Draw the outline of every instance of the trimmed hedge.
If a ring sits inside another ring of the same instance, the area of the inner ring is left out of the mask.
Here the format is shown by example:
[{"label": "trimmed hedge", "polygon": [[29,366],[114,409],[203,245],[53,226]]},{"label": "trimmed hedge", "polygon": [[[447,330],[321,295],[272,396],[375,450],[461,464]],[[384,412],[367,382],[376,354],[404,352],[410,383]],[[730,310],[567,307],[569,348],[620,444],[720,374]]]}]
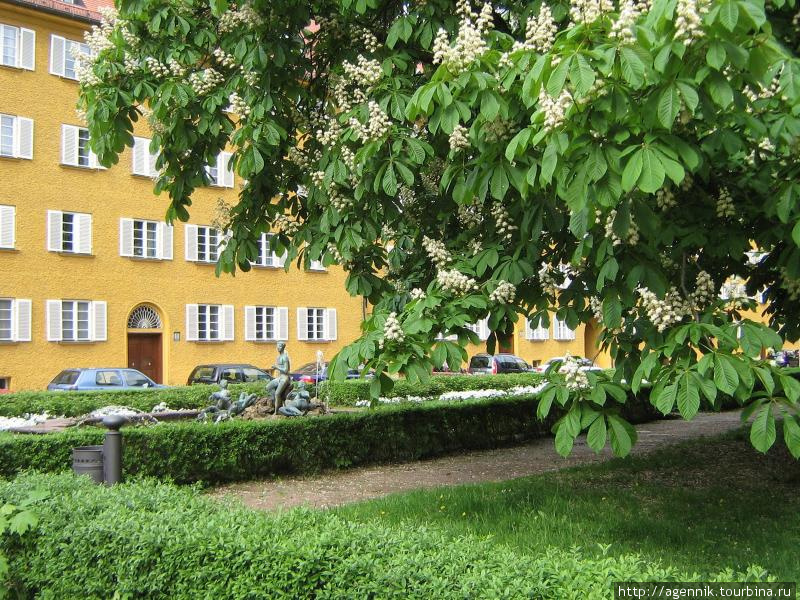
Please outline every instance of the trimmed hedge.
[{"label": "trimmed hedge", "polygon": [[[144,411],[149,411],[158,404],[164,402],[172,409],[199,409],[208,406],[208,395],[218,387],[203,385],[156,389],[138,389],[115,391],[74,391],[67,392],[39,391],[18,392],[0,396],[0,416],[11,417],[18,417],[28,413],[36,414],[46,412],[53,415],[61,415],[69,417],[80,416],[107,405],[124,405]],[[235,384],[228,387],[235,398],[242,391],[263,393],[266,383]]]},{"label": "trimmed hedge", "polygon": [[[124,472],[126,476],[151,476],[171,479],[179,483],[247,480],[275,474],[317,472],[323,469],[348,467],[362,464],[418,460],[458,451],[493,448],[548,434],[557,417],[555,409],[545,423],[538,421],[535,415],[537,400],[531,396],[518,398],[389,406],[381,410],[336,414],[322,417],[258,421],[231,421],[214,425],[193,423],[165,423],[152,427],[129,427],[124,429]],[[85,428],[44,435],[0,434],[0,476],[8,477],[25,470],[56,472],[71,469],[71,448],[102,443],[104,432],[99,428]],[[656,413],[648,403],[636,402],[625,407],[622,414],[636,423],[654,418]]]},{"label": "trimmed hedge", "polygon": [[[200,598],[231,599],[314,598],[337,599],[368,598],[493,598],[516,599],[613,598],[612,581],[690,581],[702,578],[634,555],[589,557],[576,548],[570,551],[552,550],[537,556],[526,556],[474,536],[452,539],[437,531],[411,527],[396,530],[377,523],[354,523],[322,511],[294,510],[276,517],[234,505],[224,505],[201,497],[193,490],[147,481],[107,488],[93,485],[85,478],[35,475],[0,484],[0,502],[18,502],[33,490],[45,490],[50,496],[32,508],[41,518],[36,528],[20,537],[5,536],[0,543],[10,562],[11,585],[28,597],[88,600],[114,598],[193,600]],[[723,572],[711,578],[723,581],[764,581],[765,572],[751,567],[747,573]]]},{"label": "trimmed hedge", "polygon": [[[519,386],[536,386],[544,380],[544,376],[537,373],[522,373],[520,374],[474,375],[453,375],[449,376],[437,375],[432,376],[428,384],[412,383],[406,380],[397,380],[387,397],[402,397],[409,396],[432,397],[438,396],[446,392],[488,389],[508,389]],[[326,381],[321,384],[319,393],[331,406],[355,406],[358,401],[370,401],[370,380],[349,380],[345,381]]]}]

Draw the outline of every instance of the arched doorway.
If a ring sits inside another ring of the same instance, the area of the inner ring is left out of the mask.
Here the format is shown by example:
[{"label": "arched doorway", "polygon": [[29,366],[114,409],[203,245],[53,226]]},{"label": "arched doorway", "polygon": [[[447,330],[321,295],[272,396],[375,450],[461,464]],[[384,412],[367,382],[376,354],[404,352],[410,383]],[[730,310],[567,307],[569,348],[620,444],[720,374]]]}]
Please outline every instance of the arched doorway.
[{"label": "arched doorway", "polygon": [[127,330],[128,367],[136,369],[147,375],[157,383],[163,383],[162,338],[162,320],[157,310],[153,306],[142,304],[134,308],[128,317]]}]

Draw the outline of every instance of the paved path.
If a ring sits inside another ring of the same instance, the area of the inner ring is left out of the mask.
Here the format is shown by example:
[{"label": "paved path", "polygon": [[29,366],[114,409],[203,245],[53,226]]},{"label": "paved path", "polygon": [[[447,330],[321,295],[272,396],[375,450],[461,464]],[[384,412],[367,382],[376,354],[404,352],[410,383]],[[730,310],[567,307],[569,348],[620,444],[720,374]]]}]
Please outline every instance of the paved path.
[{"label": "paved path", "polygon": [[[276,509],[305,505],[317,508],[324,508],[415,489],[505,480],[557,470],[562,468],[607,460],[613,455],[608,447],[598,456],[585,444],[585,438],[578,439],[570,456],[564,459],[555,452],[553,437],[547,437],[519,446],[447,456],[430,460],[398,464],[380,465],[324,473],[316,477],[292,477],[237,483],[217,488],[212,492],[213,496],[234,495],[253,508]],[[644,454],[658,448],[684,440],[715,435],[738,427],[741,423],[738,410],[724,413],[699,414],[690,423],[679,419],[662,420],[637,426],[639,439],[633,450],[634,455]]]}]

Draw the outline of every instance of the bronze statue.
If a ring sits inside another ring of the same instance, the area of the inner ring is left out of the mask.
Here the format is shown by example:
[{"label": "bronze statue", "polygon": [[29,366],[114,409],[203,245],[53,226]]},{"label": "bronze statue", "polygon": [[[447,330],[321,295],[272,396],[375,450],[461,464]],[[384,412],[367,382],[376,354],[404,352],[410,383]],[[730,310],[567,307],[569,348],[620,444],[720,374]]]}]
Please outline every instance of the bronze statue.
[{"label": "bronze statue", "polygon": [[269,382],[266,387],[266,394],[272,398],[274,408],[274,414],[278,414],[278,409],[285,403],[292,388],[292,383],[289,376],[290,366],[290,360],[284,342],[278,342],[277,346],[278,356],[272,368],[278,372],[274,379]]},{"label": "bronze statue", "polygon": [[285,404],[278,411],[281,415],[291,417],[304,415],[309,411],[318,408],[319,404],[315,404],[310,401],[310,394],[305,387],[305,383],[301,381],[297,385],[297,390],[292,392],[289,396]]},{"label": "bronze statue", "polygon": [[220,390],[211,394],[209,400],[216,403],[202,410],[197,416],[197,420],[203,421],[207,420],[209,416],[214,415],[214,422],[217,423],[226,420],[243,413],[245,409],[253,404],[257,398],[257,393],[248,394],[245,392],[241,392],[238,400],[232,403],[231,400],[231,393],[227,388],[228,384],[228,380],[222,380],[220,384]]}]

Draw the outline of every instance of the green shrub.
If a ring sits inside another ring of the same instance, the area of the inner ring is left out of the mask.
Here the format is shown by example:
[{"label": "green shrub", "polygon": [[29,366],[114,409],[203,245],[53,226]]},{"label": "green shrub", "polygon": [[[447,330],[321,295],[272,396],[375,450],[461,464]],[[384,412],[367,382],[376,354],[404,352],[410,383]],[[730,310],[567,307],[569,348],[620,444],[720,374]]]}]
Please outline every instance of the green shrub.
[{"label": "green shrub", "polygon": [[[210,482],[243,480],[283,473],[305,473],[364,464],[423,459],[457,451],[491,448],[549,434],[551,425],[559,415],[554,409],[545,424],[535,419],[536,398],[527,397],[443,403],[439,402],[396,405],[377,410],[335,414],[324,417],[258,421],[236,420],[215,425],[190,422],[161,424],[153,427],[130,427],[124,429],[124,471],[127,476],[141,475],[172,479],[181,483],[200,481]],[[0,476],[10,476],[25,470],[56,472],[70,469],[72,447],[102,443],[103,429],[85,428],[44,435],[0,434]],[[627,405],[622,413],[635,422],[654,417],[648,404],[640,402]]]},{"label": "green shrub", "polygon": [[[532,386],[537,385],[543,381],[543,375],[536,373],[525,373],[523,374],[507,374],[478,376],[472,375],[432,376],[428,384],[412,383],[402,379],[394,383],[394,387],[387,397],[402,397],[406,396],[435,397],[446,392],[487,389],[508,389],[519,386]],[[346,381],[327,381],[322,383],[320,389],[320,396],[326,399],[331,406],[354,406],[358,401],[370,401],[370,380],[348,380]]]},{"label": "green shrub", "polygon": [[[110,405],[122,405],[146,411],[163,402],[173,409],[199,409],[208,405],[208,395],[217,387],[202,385],[157,389],[139,389],[115,391],[60,392],[40,391],[19,392],[0,396],[0,416],[14,417],[29,413],[37,414],[47,412],[53,415],[61,415],[70,417],[83,415],[102,407]],[[261,383],[239,384],[230,386],[233,395],[238,397],[240,391],[255,392],[263,392],[265,384]]]},{"label": "green shrub", "polygon": [[[93,485],[85,478],[34,475],[20,477],[17,481],[0,483],[0,501],[16,501],[33,489],[47,489],[51,495],[38,506],[41,517],[37,528],[14,545],[5,547],[15,583],[32,597],[84,600],[116,598],[191,600],[198,598],[235,599],[308,598],[344,599],[359,598],[541,598],[613,598],[611,581],[651,580],[664,581],[696,580],[700,577],[633,556],[589,558],[577,549],[568,552],[553,550],[537,556],[522,556],[489,540],[467,537],[451,540],[439,532],[413,527],[395,529],[372,523],[353,523],[326,512],[295,510],[275,517],[229,504],[219,504],[199,496],[194,490],[146,481],[107,488]],[[764,573],[752,568],[748,573],[723,572],[717,579],[749,581],[764,579]]]}]

